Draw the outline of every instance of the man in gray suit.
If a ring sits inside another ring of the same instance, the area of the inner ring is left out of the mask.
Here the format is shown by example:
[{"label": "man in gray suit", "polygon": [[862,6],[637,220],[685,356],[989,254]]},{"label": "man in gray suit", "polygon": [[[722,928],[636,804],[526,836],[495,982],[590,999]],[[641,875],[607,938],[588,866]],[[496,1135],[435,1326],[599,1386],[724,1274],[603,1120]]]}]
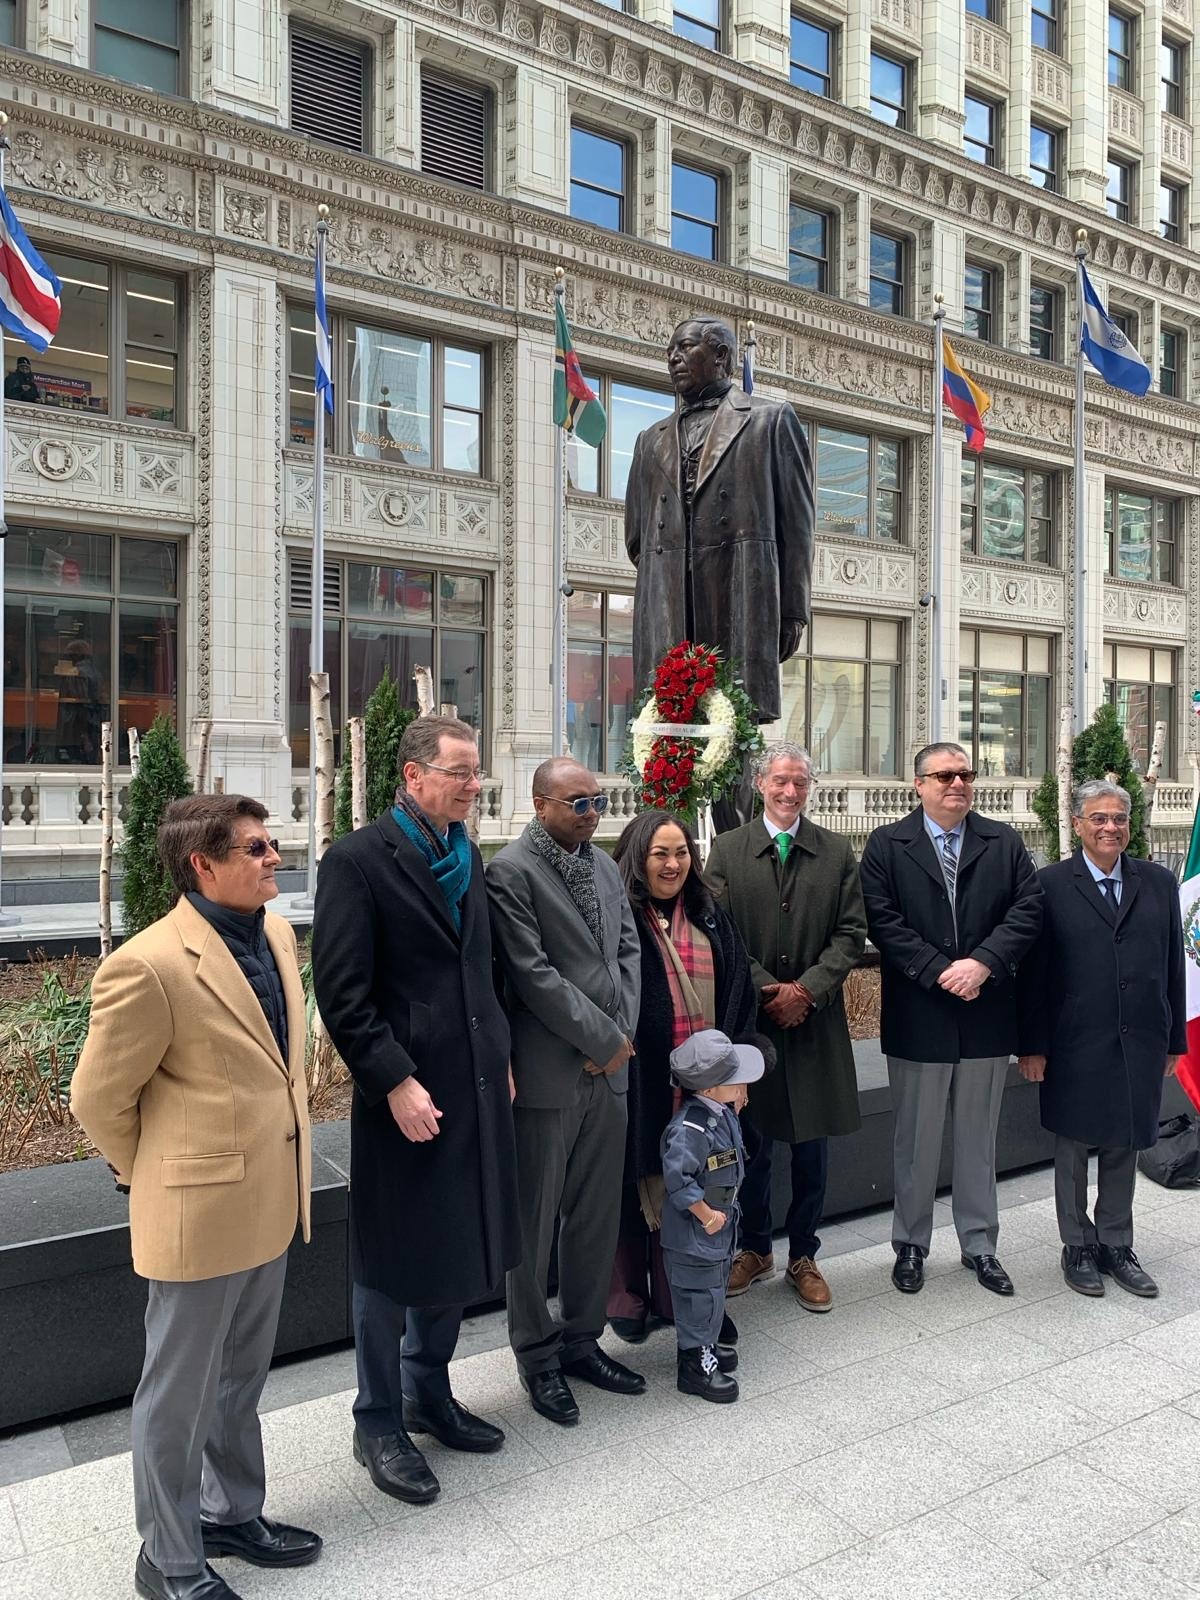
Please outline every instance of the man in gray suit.
[{"label": "man in gray suit", "polygon": [[[640,997],[639,939],[620,875],[609,856],[589,843],[608,802],[593,774],[571,758],[554,758],[539,765],[533,780],[535,820],[492,860],[486,872],[495,951],[504,980],[511,1028],[522,1262],[507,1274],[508,1327],[521,1378],[536,1412],[561,1425],[574,1425],[580,1416],[566,1374],[620,1395],[641,1393],[646,1380],[601,1352],[597,1341],[605,1322],[606,1295],[617,1236],[627,1117],[627,1078]],[[547,1279],[556,1220],[559,1224],[557,1321],[547,1306]]]}]

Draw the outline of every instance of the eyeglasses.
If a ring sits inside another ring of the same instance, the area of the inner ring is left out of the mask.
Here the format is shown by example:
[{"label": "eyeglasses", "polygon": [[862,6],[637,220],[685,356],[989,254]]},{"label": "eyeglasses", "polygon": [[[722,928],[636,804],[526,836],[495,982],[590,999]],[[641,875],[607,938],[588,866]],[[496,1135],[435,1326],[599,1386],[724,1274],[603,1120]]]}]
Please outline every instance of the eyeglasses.
[{"label": "eyeglasses", "polygon": [[917,774],[918,780],[933,779],[942,785],[947,787],[956,779],[961,779],[965,785],[975,782],[977,774],[976,769],[967,769],[965,770],[950,770],[934,771]]},{"label": "eyeglasses", "polygon": [[1126,813],[1118,814],[1085,814],[1079,820],[1098,827],[1107,826],[1127,829],[1130,825],[1130,816]]},{"label": "eyeglasses", "polygon": [[598,816],[603,815],[609,807],[609,795],[602,793],[594,795],[586,795],[571,799],[542,795],[534,796],[550,802],[565,805],[570,807],[576,816],[581,818],[587,815],[589,808],[594,809]]},{"label": "eyeglasses", "polygon": [[464,785],[473,780],[480,780],[484,774],[479,766],[470,769],[461,768],[449,769],[432,763],[424,762],[420,764],[430,770],[449,776],[459,784]]},{"label": "eyeglasses", "polygon": [[275,839],[265,840],[261,838],[255,838],[247,844],[230,846],[232,850],[242,851],[246,853],[253,859],[262,859],[269,851],[279,854],[279,841]]}]

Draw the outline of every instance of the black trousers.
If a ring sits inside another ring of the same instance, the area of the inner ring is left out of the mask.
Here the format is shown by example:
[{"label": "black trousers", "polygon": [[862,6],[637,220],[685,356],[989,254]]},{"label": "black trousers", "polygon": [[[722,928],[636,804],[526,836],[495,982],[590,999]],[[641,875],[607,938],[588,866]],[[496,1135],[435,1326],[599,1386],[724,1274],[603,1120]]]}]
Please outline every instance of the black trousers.
[{"label": "black trousers", "polygon": [[455,1352],[464,1308],[460,1305],[405,1308],[382,1293],[355,1282],[352,1297],[358,1388],[352,1409],[357,1426],[365,1436],[378,1437],[403,1430],[403,1401],[432,1402],[451,1397],[448,1367]]},{"label": "black trousers", "polygon": [[[790,1259],[815,1258],[821,1244],[817,1232],[824,1209],[828,1170],[828,1142],[825,1137],[791,1144],[791,1197],[786,1221]],[[746,1172],[739,1195],[741,1218],[739,1248],[764,1255],[772,1253],[771,1204],[772,1141],[761,1134],[750,1121],[743,1119],[742,1128],[746,1154]]]}]

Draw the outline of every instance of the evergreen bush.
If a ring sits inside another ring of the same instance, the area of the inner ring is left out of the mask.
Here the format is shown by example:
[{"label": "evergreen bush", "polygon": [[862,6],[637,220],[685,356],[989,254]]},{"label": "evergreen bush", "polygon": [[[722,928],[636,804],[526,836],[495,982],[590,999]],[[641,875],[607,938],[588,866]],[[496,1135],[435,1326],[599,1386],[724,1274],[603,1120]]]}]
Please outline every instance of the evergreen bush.
[{"label": "evergreen bush", "polygon": [[[1072,788],[1091,778],[1105,778],[1110,774],[1131,795],[1130,839],[1127,853],[1144,859],[1149,853],[1145,831],[1145,797],[1115,707],[1105,702],[1097,710],[1091,724],[1075,737],[1072,750]],[[1058,786],[1055,771],[1049,770],[1033,798],[1033,808],[1043,826],[1047,861],[1059,860]]]},{"label": "evergreen bush", "polygon": [[[391,809],[398,780],[398,748],[403,731],[417,713],[400,705],[398,685],[385,665],[383,674],[368,700],[364,711],[367,805],[366,814],[369,820]],[[339,773],[335,809],[335,838],[352,831],[352,772],[348,729],[343,732],[343,763]]]},{"label": "evergreen bush", "polygon": [[156,835],[169,802],[193,793],[184,752],[172,722],[161,714],[141,740],[139,770],[129,785],[123,841],[120,852],[122,870],[123,928],[128,938],[168,913],[178,895],[157,854]]}]

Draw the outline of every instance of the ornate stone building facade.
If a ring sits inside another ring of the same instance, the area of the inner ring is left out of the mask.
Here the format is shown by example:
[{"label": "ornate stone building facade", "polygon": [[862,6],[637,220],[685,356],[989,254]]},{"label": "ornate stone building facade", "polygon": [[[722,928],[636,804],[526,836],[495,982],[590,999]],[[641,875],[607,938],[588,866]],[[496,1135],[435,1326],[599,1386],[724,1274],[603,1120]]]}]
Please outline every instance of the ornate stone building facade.
[{"label": "ornate stone building facade", "polygon": [[[1200,289],[1191,113],[1200,103],[1191,0],[1079,0],[847,0],[792,10],[777,0],[631,0],[628,12],[591,0],[162,0],[160,36],[86,0],[26,0],[1,14],[0,101],[10,114],[9,197],[66,284],[65,337],[32,364],[38,400],[8,403],[9,592],[6,616],[5,857],[10,876],[90,875],[98,842],[94,725],[111,715],[122,732],[167,709],[192,747],[210,721],[214,769],[230,787],[260,793],[296,850],[305,836],[306,645],[311,587],[312,261],[318,203],[331,206],[328,283],[338,400],[326,478],[328,653],[339,715],[357,712],[385,662],[404,680],[419,660],[483,730],[486,834],[507,837],[527,815],[530,773],[550,742],[553,279],[564,265],[575,344],[611,416],[605,445],[569,453],[569,732],[581,756],[614,775],[629,697],[629,570],[621,537],[623,478],[635,432],[668,407],[662,349],[673,325],[693,309],[721,314],[756,339],[756,386],[793,403],[810,428],[819,495],[814,627],[785,676],[785,732],[808,741],[824,773],[816,814],[858,833],[898,808],[911,755],[930,733],[930,558],[934,474],[941,474],[946,535],[942,601],[943,731],[972,747],[985,805],[1022,823],[1072,685],[1072,307],[1074,233],[1087,229],[1093,279],[1156,373],[1144,401],[1087,382],[1087,700],[1115,699],[1139,751],[1160,716],[1170,728],[1160,818],[1168,831],[1190,815],[1200,664],[1200,495],[1196,494]],[[994,398],[982,464],[964,456],[956,423],[933,461],[931,312],[939,293],[959,359]],[[633,802],[615,774],[613,828]],[[24,350],[5,340],[5,373]]]}]

